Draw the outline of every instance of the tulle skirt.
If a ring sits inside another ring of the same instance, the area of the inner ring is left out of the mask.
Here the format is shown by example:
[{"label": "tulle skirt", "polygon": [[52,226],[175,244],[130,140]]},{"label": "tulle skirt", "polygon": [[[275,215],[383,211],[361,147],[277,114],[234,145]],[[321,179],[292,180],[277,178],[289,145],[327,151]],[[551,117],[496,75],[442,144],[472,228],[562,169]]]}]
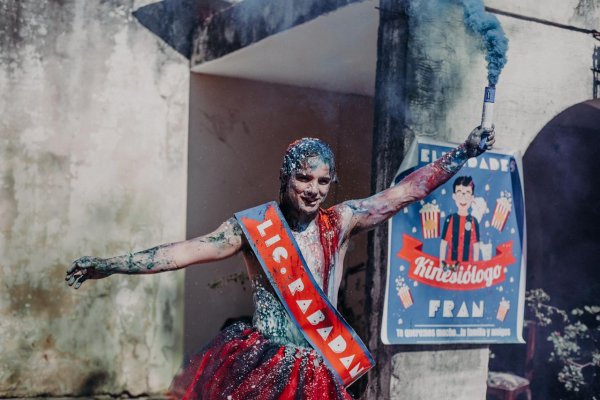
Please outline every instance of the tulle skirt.
[{"label": "tulle skirt", "polygon": [[320,356],[312,349],[278,343],[274,340],[265,338],[256,328],[244,323],[236,323],[223,330],[203,351],[194,356],[173,381],[170,390],[170,396],[177,399],[194,400],[284,400],[288,399],[309,400],[351,400],[352,398],[335,378]]}]

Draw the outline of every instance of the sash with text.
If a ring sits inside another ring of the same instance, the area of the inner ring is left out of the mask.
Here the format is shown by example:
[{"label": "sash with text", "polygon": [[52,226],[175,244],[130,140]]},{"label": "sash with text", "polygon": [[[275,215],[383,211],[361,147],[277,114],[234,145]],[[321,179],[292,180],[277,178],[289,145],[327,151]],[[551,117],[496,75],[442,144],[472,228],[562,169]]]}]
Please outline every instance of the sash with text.
[{"label": "sash with text", "polygon": [[275,202],[271,202],[235,214],[252,248],[276,293],[293,321],[303,334],[306,339],[321,356],[344,386],[348,386],[374,366],[374,362],[366,347],[357,335],[329,301],[314,279],[284,218]]}]

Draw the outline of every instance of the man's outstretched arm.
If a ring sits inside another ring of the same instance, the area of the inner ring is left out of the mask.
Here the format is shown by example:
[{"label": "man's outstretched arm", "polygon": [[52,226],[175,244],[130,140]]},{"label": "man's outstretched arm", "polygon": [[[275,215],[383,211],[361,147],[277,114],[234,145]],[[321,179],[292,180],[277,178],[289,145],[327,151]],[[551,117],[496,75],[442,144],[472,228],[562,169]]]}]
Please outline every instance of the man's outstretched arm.
[{"label": "man's outstretched arm", "polygon": [[[464,143],[450,151],[437,160],[411,173],[396,185],[365,199],[345,201],[340,206],[342,213],[349,216],[347,231],[353,233],[372,228],[391,217],[404,207],[415,201],[421,200],[438,187],[450,179],[464,164],[469,158],[478,156],[492,147],[495,141],[493,130],[487,131],[481,128],[475,128]],[[489,134],[484,150],[479,147],[483,132],[488,132]]]},{"label": "man's outstretched arm", "polygon": [[67,270],[65,280],[77,290],[83,282],[89,279],[101,279],[117,273],[126,274],[150,274],[179,269],[193,264],[204,263],[224,259],[234,255],[242,249],[242,231],[235,218],[231,218],[210,234],[185,241],[157,246],[143,251],[105,259],[94,257],[82,257],[72,263],[71,267]]}]

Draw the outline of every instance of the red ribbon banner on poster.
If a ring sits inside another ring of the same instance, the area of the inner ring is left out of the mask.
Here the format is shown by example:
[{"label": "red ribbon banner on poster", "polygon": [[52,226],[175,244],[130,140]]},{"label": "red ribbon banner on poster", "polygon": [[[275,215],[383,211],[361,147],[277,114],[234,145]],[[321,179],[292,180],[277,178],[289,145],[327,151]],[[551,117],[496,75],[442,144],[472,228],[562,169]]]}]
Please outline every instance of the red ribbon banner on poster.
[{"label": "red ribbon banner on poster", "polygon": [[348,386],[375,365],[366,347],[357,335],[329,301],[314,279],[276,203],[271,202],[235,214],[262,267],[281,301],[293,321],[302,332],[305,338],[322,357],[344,386]]},{"label": "red ribbon banner on poster", "polygon": [[513,254],[513,241],[502,243],[496,247],[495,256],[488,260],[464,262],[445,268],[441,266],[438,258],[423,252],[423,243],[405,234],[403,237],[404,245],[398,253],[398,257],[410,262],[408,274],[409,278],[431,286],[449,290],[473,290],[491,287],[504,281],[506,269],[509,265],[513,264],[516,260]]}]

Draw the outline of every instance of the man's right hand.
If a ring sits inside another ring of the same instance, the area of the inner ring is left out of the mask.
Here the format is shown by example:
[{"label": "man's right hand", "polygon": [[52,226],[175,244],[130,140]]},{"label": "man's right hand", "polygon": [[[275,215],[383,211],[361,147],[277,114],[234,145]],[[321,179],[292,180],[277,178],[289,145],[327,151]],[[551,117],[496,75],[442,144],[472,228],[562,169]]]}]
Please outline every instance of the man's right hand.
[{"label": "man's right hand", "polygon": [[101,279],[109,276],[112,274],[108,270],[106,260],[100,258],[85,256],[74,261],[66,272],[66,276],[65,280],[67,281],[68,285],[78,289],[82,283],[89,279]]}]

